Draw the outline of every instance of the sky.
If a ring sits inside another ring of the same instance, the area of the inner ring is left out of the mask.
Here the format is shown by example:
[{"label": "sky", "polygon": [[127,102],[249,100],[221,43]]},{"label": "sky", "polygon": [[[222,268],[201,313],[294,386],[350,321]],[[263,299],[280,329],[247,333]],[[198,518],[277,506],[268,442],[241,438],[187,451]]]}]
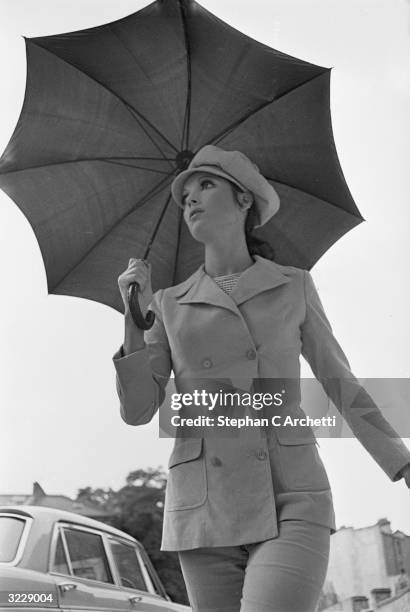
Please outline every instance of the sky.
[{"label": "sky", "polygon": [[[281,51],[319,65],[333,67],[331,82],[331,107],[334,136],[341,165],[353,197],[366,220],[333,246],[314,267],[312,274],[336,336],[347,355],[356,376],[366,378],[406,378],[410,377],[408,264],[410,233],[408,159],[410,76],[408,71],[409,37],[409,4],[404,0],[223,0],[202,0],[203,6],[244,33]],[[122,316],[106,306],[77,298],[47,295],[46,277],[41,255],[30,225],[14,203],[0,190],[0,278],[2,297],[0,306],[0,493],[30,493],[34,481],[39,481],[47,493],[73,495],[82,486],[121,488],[129,471],[150,466],[166,466],[173,440],[158,438],[158,421],[134,429],[120,420],[111,356],[122,341]],[[2,86],[0,121],[0,151],[4,150],[18,120],[24,93],[26,68],[23,35],[30,37],[82,29],[118,19],[149,4],[138,0],[0,0],[0,70]],[[403,481],[393,484],[355,439],[322,440],[319,448],[332,485],[337,524],[359,527],[375,523],[382,516],[392,521],[392,528],[410,533],[409,492]],[[303,363],[302,375],[311,376],[308,366]]]}]

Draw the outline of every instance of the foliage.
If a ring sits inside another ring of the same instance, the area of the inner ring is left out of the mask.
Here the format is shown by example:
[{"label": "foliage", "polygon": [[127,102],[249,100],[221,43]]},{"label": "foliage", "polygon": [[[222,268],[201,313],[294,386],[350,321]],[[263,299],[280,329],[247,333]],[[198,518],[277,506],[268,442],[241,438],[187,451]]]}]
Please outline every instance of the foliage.
[{"label": "foliage", "polygon": [[129,534],[139,540],[146,550],[167,592],[173,601],[180,603],[189,604],[178,558],[176,553],[164,552],[160,551],[165,493],[166,479],[166,473],[160,468],[149,468],[145,470],[139,469],[132,472],[126,477],[126,485],[118,490],[87,487],[78,490],[77,501],[91,503],[109,513],[111,518],[106,520],[113,526]]}]

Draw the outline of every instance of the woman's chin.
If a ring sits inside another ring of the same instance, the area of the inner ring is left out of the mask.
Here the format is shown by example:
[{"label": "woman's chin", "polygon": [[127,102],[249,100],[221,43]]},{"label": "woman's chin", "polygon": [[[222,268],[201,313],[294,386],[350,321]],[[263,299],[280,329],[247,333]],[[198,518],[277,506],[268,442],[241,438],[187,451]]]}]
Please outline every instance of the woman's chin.
[{"label": "woman's chin", "polygon": [[199,223],[192,226],[189,229],[191,234],[193,238],[197,241],[205,244],[206,243],[211,239],[211,235],[208,228],[208,230],[200,225]]}]

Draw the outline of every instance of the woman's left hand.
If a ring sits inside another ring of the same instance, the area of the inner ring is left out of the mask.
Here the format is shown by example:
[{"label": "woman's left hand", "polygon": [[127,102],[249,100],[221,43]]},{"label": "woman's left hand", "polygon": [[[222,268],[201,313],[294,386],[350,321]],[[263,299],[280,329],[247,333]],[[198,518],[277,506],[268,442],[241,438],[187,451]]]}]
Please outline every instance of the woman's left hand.
[{"label": "woman's left hand", "polygon": [[410,489],[410,464],[406,465],[401,471],[401,474],[404,479],[406,483],[408,488]]}]

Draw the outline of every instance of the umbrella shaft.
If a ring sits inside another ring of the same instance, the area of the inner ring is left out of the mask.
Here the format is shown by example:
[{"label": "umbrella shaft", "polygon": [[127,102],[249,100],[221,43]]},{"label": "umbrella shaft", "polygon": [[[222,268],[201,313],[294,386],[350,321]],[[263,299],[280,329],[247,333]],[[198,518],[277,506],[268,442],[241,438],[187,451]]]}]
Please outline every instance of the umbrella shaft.
[{"label": "umbrella shaft", "polygon": [[147,260],[148,256],[152,246],[153,242],[153,240],[151,239],[147,246],[142,258],[143,260]]},{"label": "umbrella shaft", "polygon": [[171,200],[171,195],[169,195],[167,199],[166,203],[161,212],[155,226],[143,256],[143,259],[146,260],[151,249],[162,220],[164,216],[169,204]]}]

